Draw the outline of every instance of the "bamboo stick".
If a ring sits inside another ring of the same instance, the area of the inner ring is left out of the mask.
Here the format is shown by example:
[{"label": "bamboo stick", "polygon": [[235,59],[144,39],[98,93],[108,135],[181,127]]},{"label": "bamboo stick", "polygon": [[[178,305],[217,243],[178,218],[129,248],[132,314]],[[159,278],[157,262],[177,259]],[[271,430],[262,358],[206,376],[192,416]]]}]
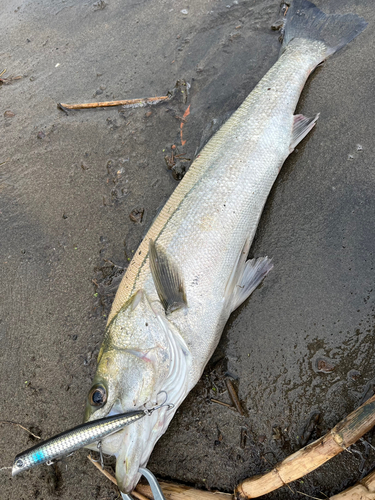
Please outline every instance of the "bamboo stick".
[{"label": "bamboo stick", "polygon": [[334,496],[330,497],[330,500],[375,500],[375,470],[368,475],[360,481],[355,485]]},{"label": "bamboo stick", "polygon": [[242,500],[259,497],[283,486],[305,475],[314,470],[330,459],[349,447],[373,427],[375,423],[375,395],[354,411],[345,418],[323,437],[310,444],[288,457],[282,462],[274,467],[272,471],[263,475],[247,479],[238,485],[235,490],[235,496],[237,500]]},{"label": "bamboo stick", "polygon": [[100,102],[88,103],[72,104],[58,103],[58,107],[68,109],[85,109],[101,107],[120,106],[118,105],[129,106],[144,106],[148,104],[156,104],[162,101],[169,100],[171,96],[157,96],[159,97],[142,98],[123,100]]}]

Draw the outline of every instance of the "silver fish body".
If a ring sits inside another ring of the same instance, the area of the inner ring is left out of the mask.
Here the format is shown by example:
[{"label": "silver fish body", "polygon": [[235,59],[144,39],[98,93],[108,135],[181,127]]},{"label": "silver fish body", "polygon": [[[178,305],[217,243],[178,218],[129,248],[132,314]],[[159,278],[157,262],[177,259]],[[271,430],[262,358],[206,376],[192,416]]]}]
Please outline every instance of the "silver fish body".
[{"label": "silver fish body", "polygon": [[309,75],[320,62],[351,40],[366,27],[366,23],[355,15],[327,16],[307,0],[296,0],[288,11],[282,55],[238,109],[206,145],[168,201],[143,240],[127,270],[114,301],[99,358],[94,384],[101,384],[107,396],[106,403],[99,408],[93,407],[89,399],[86,405],[86,420],[92,420],[113,412],[125,411],[155,401],[157,393],[164,389],[175,406],[172,412],[160,407],[150,418],[103,440],[103,451],[117,456],[116,476],[121,491],[128,493],[139,479],[138,467],[144,467],[158,438],[164,433],[176,409],[199,379],[218,342],[229,315],[248,297],[273,266],[268,258],[246,261],[265,202],[285,159],[314,126],[318,116],[311,119],[293,114],[303,87]]},{"label": "silver fish body", "polygon": [[12,470],[12,477],[35,466],[42,464],[71,453],[83,447],[99,441],[110,434],[117,432],[126,426],[138,420],[148,414],[148,410],[141,410],[113,416],[80,425],[70,430],[66,431],[35,446],[17,455],[15,458]]}]

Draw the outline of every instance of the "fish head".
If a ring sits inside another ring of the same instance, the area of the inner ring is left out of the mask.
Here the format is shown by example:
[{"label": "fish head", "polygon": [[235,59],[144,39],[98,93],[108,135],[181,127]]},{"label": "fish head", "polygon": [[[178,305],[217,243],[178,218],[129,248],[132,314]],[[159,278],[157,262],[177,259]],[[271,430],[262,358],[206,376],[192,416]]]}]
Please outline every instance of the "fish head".
[{"label": "fish head", "polygon": [[99,353],[97,370],[86,400],[85,422],[138,409],[151,409],[160,404],[168,397],[168,402],[174,407],[163,406],[114,434],[105,437],[101,443],[103,453],[117,456],[116,477],[120,490],[128,494],[136,485],[140,476],[138,469],[146,465],[155,444],[165,431],[177,408],[188,392],[187,381],[189,353],[182,339],[162,313],[151,306],[146,294],[141,291],[136,294],[119,312],[107,327],[102,347]]}]

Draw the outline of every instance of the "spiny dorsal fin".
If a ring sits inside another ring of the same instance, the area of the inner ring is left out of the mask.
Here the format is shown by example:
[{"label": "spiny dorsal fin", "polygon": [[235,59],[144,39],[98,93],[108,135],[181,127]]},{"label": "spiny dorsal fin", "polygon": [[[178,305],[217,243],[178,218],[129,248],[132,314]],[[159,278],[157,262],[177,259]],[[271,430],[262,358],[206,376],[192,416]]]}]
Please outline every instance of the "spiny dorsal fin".
[{"label": "spiny dorsal fin", "polygon": [[176,310],[187,306],[186,299],[181,276],[180,276],[177,268],[168,256],[159,247],[157,250],[155,243],[150,238],[149,247],[150,267],[155,286],[160,300],[167,315]]}]

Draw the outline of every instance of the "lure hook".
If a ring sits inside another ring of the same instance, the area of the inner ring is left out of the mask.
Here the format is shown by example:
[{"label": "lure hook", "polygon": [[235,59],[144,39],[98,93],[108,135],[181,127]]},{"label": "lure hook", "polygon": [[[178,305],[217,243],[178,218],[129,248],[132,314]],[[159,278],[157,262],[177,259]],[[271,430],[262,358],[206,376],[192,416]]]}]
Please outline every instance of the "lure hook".
[{"label": "lure hook", "polygon": [[97,444],[97,448],[99,452],[100,456],[100,461],[102,469],[104,469],[104,462],[102,448],[102,443],[100,439]]},{"label": "lure hook", "polygon": [[168,411],[169,410],[171,409],[175,406],[172,403],[166,404],[168,400],[168,395],[166,391],[162,390],[157,395],[157,396],[163,393],[165,394],[165,400],[160,404],[149,409],[146,409],[144,410],[147,415],[151,415],[154,411],[159,409],[163,407],[166,407]]}]

